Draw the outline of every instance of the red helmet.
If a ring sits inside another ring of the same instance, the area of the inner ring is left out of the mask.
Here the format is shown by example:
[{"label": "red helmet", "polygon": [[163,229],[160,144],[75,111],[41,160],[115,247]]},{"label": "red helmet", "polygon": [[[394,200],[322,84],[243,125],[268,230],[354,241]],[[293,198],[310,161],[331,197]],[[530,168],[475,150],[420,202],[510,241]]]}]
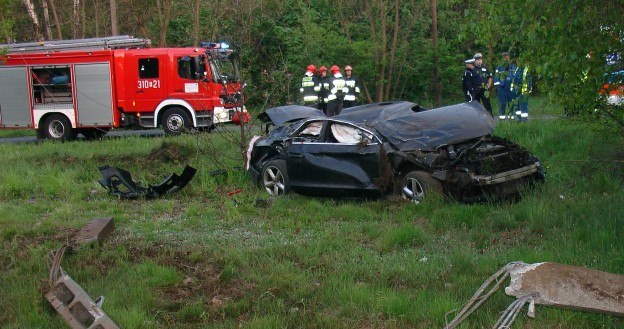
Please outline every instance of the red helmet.
[{"label": "red helmet", "polygon": [[331,68],[331,70],[332,74],[336,74],[336,73],[340,72],[340,68],[336,65],[333,65]]},{"label": "red helmet", "polygon": [[310,72],[314,73],[316,71],[316,67],[312,64],[311,64],[307,67],[307,71]]},{"label": "red helmet", "polygon": [[324,72],[328,70],[326,66],[322,66],[319,68],[319,72]]},{"label": "red helmet", "polygon": [[351,70],[352,71],[353,70],[351,66],[349,65],[348,65],[343,69],[346,71]]}]

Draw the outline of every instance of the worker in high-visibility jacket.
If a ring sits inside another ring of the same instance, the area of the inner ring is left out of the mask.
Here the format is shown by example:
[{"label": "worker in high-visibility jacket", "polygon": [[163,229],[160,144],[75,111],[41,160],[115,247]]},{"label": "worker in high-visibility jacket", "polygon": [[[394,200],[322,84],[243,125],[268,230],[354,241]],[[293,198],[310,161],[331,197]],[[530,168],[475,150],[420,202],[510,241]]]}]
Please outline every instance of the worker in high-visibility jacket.
[{"label": "worker in high-visibility jacket", "polygon": [[302,79],[300,91],[303,96],[303,101],[304,105],[316,108],[318,108],[319,100],[318,95],[320,91],[321,87],[319,80],[315,75],[316,71],[316,67],[312,64],[308,66],[303,78]]},{"label": "worker in high-visibility jacket", "polygon": [[344,70],[345,70],[345,78],[344,76],[345,83],[348,89],[344,97],[343,108],[348,108],[354,106],[357,102],[361,92],[360,84],[358,78],[352,75],[353,68],[349,65],[347,65]]},{"label": "worker in high-visibility jacket", "polygon": [[519,66],[515,69],[513,81],[511,82],[510,91],[516,98],[512,101],[512,108],[513,112],[520,122],[526,122],[528,119],[528,99],[529,95],[532,91],[532,78],[529,72],[528,66]]},{"label": "worker in high-visibility jacket", "polygon": [[326,85],[328,89],[329,93],[325,99],[327,106],[327,111],[326,115],[329,117],[340,114],[342,110],[344,97],[348,89],[345,80],[341,74],[340,69],[337,65],[333,65],[330,70],[333,75],[329,78],[329,82]]},{"label": "worker in high-visibility jacket", "polygon": [[513,98],[509,89],[513,76],[513,72],[517,67],[511,62],[509,53],[507,52],[502,53],[503,61],[495,70],[494,80],[494,84],[497,88],[497,92],[499,108],[499,119],[504,120],[507,118],[510,102]]}]

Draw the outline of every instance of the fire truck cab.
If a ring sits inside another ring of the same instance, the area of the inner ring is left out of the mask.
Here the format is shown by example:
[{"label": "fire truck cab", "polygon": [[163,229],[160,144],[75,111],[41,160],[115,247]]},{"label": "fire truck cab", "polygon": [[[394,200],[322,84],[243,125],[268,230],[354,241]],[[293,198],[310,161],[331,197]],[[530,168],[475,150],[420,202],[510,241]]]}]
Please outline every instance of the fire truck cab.
[{"label": "fire truck cab", "polygon": [[240,93],[240,83],[225,80],[219,71],[221,59],[211,50],[204,48],[146,48],[142,49],[110,49],[49,51],[43,52],[10,52],[0,59],[0,128],[36,128],[39,137],[62,140],[74,139],[78,132],[89,138],[100,137],[112,128],[127,126],[149,128],[162,127],[167,134],[177,134],[192,128],[212,128],[215,124],[248,119],[248,115],[242,104],[233,100],[242,100],[242,97],[228,97],[233,93]]}]

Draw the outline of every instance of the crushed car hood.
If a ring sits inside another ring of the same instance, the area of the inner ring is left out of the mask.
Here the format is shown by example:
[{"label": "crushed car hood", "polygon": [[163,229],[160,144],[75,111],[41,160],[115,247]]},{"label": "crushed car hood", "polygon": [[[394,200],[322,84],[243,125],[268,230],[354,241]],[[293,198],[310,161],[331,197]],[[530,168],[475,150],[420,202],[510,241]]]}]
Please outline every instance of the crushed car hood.
[{"label": "crushed car hood", "polygon": [[494,118],[477,102],[463,103],[429,110],[416,112],[420,107],[414,103],[406,102],[394,102],[390,103],[380,103],[375,106],[368,105],[357,108],[349,109],[335,118],[373,128],[385,139],[400,151],[423,150],[430,151],[442,146],[456,143],[491,134],[494,129]]},{"label": "crushed car hood", "polygon": [[310,107],[298,105],[286,105],[288,106],[283,106],[271,108],[259,114],[258,117],[261,121],[265,123],[272,122],[276,126],[280,126],[288,122],[315,117],[326,117],[323,112],[317,109]]},{"label": "crushed car hood", "polygon": [[[481,104],[477,102],[464,103],[423,111],[422,107],[414,103],[401,101],[362,105],[346,109],[339,115],[332,118],[374,129],[384,139],[400,151],[411,151],[416,150],[431,151],[441,146],[453,144],[491,134],[494,129],[494,120]],[[258,116],[264,122],[272,121],[277,127],[288,122],[316,117],[326,117],[321,111],[310,107],[295,105],[291,105],[268,109]]]}]

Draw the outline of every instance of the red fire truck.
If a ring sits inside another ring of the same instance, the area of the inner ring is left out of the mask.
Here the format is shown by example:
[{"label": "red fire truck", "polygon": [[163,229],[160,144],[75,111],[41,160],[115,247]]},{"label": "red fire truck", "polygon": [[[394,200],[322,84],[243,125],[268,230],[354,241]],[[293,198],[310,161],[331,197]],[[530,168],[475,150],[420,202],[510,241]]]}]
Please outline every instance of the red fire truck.
[{"label": "red fire truck", "polygon": [[112,128],[127,126],[149,128],[162,127],[167,134],[177,134],[193,128],[203,128],[210,129],[219,123],[249,121],[249,115],[242,104],[241,81],[221,71],[230,51],[225,49],[224,44],[210,43],[200,48],[144,48],[150,41],[125,36],[118,37],[10,45],[5,45],[8,52],[0,58],[0,128],[35,128],[39,137],[60,140],[72,140],[79,133],[88,138],[100,137]]}]

